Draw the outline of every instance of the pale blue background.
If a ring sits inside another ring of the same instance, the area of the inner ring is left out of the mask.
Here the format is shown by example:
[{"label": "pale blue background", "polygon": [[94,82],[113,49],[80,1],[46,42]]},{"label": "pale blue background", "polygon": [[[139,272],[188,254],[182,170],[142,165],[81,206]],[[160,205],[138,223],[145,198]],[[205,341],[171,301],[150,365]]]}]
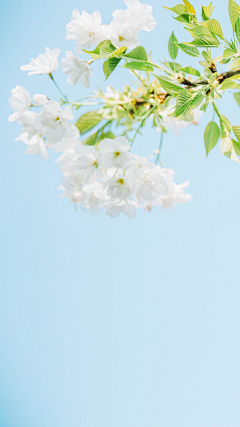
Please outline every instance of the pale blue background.
[{"label": "pale blue background", "polygon": [[[57,187],[61,179],[59,168],[53,164],[54,154],[48,163],[24,154],[25,145],[13,141],[21,129],[17,124],[9,125],[6,119],[11,112],[7,102],[11,89],[18,84],[24,85],[32,94],[42,92],[51,97],[59,96],[47,76],[29,76],[19,70],[20,66],[44,51],[45,46],[62,48],[62,56],[65,50],[75,48],[72,42],[65,43],[65,26],[74,8],[102,11],[104,23],[109,23],[113,9],[124,7],[121,0],[90,1],[62,0],[1,0],[1,135],[1,198],[0,225],[1,229],[0,372],[0,427],[240,427],[240,348],[239,337],[240,315],[239,305],[240,293],[239,268],[240,206],[239,165],[222,157],[218,146],[206,161],[202,135],[208,120],[212,119],[211,108],[199,127],[187,128],[177,139],[171,131],[165,142],[162,159],[165,165],[175,169],[177,183],[189,179],[192,202],[168,212],[156,208],[150,215],[140,212],[132,222],[123,216],[113,220],[102,214],[98,216],[74,210],[72,205],[58,197]],[[171,13],[163,8],[164,0],[150,0],[158,24],[155,32],[142,34],[141,39],[146,48],[151,49],[155,60],[167,57],[167,40],[174,26],[180,40],[188,39],[181,26],[171,19]],[[144,138],[136,140],[135,151],[148,155],[158,144],[159,136],[146,129]],[[232,124],[240,124],[239,110],[231,94],[227,96],[220,106],[222,113],[231,114]],[[227,0],[218,0],[215,17],[223,22],[225,33],[230,37],[231,29],[227,15]],[[66,77],[60,74],[56,78],[74,100],[87,92],[79,84],[75,89],[66,83]],[[120,69],[108,81],[120,90],[131,78],[126,70]],[[104,79],[101,69],[94,65],[95,77],[92,81],[92,88],[102,85]],[[194,65],[190,57],[185,57],[185,65]],[[171,0],[166,5],[173,6],[176,2]],[[200,0],[193,2],[200,9]]]}]

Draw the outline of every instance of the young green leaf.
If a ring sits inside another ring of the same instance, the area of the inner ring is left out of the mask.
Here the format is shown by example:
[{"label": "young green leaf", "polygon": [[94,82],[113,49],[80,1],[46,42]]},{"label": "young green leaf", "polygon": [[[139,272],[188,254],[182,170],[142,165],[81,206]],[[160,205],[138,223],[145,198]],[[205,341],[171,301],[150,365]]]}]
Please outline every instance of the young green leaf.
[{"label": "young green leaf", "polygon": [[233,144],[233,148],[234,148],[236,154],[239,155],[240,155],[240,145],[239,141],[234,141],[236,140],[232,139]]},{"label": "young green leaf", "polygon": [[94,128],[102,119],[102,115],[100,114],[96,111],[90,111],[81,116],[75,124],[78,129],[79,130],[81,135],[82,135]]},{"label": "young green leaf", "polygon": [[103,69],[106,79],[107,81],[107,79],[117,66],[121,60],[121,58],[110,58],[104,62],[103,65]]},{"label": "young green leaf", "polygon": [[89,54],[90,54],[93,59],[105,58],[109,56],[113,51],[117,50],[116,49],[112,44],[110,40],[104,40],[92,51],[90,51],[83,49],[83,51]]},{"label": "young green leaf", "polygon": [[183,0],[184,3],[190,13],[190,14],[194,14],[196,17],[196,12],[194,8],[188,0]]},{"label": "young green leaf", "polygon": [[212,2],[206,7],[207,6],[202,6],[202,16],[204,21],[207,21],[211,16],[215,7],[216,6],[212,6]]},{"label": "young green leaf", "polygon": [[178,116],[178,120],[184,120],[182,121],[192,122],[194,119],[194,114],[190,106],[188,106],[185,110],[182,115]]},{"label": "young green leaf", "polygon": [[223,91],[229,89],[240,89],[240,84],[230,79],[226,79],[219,87],[219,89]]},{"label": "young green leaf", "polygon": [[194,57],[198,57],[200,54],[197,48],[195,47],[189,46],[185,44],[181,43],[178,43],[177,46],[185,53],[189,55]]},{"label": "young green leaf", "polygon": [[183,22],[187,24],[190,23],[190,15],[188,14],[182,14],[177,17],[174,17],[174,19],[180,22]]},{"label": "young green leaf", "polygon": [[136,60],[143,61],[148,61],[148,56],[146,50],[141,46],[139,46],[137,47],[127,54],[124,55],[124,57],[125,57]]},{"label": "young green leaf", "polygon": [[219,47],[220,45],[220,43],[216,37],[212,34],[211,36],[201,36],[196,38],[191,42],[185,42],[182,44],[188,45],[186,46],[204,47]]},{"label": "young green leaf", "polygon": [[236,92],[235,94],[234,92],[234,96],[236,101],[240,108],[240,92]]},{"label": "young green leaf", "polygon": [[209,152],[215,147],[220,137],[220,131],[218,126],[215,122],[211,121],[207,126],[205,130],[204,137],[205,146],[206,150],[206,156],[208,156]]},{"label": "young green leaf", "polygon": [[153,72],[154,70],[154,69],[151,65],[147,64],[148,63],[133,61],[135,62],[127,62],[124,66],[124,68],[126,68],[134,70],[139,70],[149,72]]},{"label": "young green leaf", "polygon": [[240,18],[238,18],[238,20],[236,22],[235,27],[235,31],[238,42],[240,43]]},{"label": "young green leaf", "polygon": [[163,6],[165,8],[170,10],[178,15],[187,14],[188,14],[188,9],[186,8],[187,7],[181,4],[179,4],[171,8]]},{"label": "young green leaf", "polygon": [[184,89],[181,89],[183,90],[179,92],[177,96],[176,107],[174,112],[173,115],[176,118],[184,114],[185,110],[190,107],[190,103],[193,97],[193,96],[188,90]]},{"label": "young green leaf", "polygon": [[215,34],[221,38],[224,38],[224,36],[220,23],[215,19],[210,19],[205,22],[201,24],[210,31]]},{"label": "young green leaf", "polygon": [[115,58],[119,57],[124,54],[125,54],[125,53],[127,49],[127,47],[123,46],[115,50],[111,53],[110,53],[108,57],[111,58]]},{"label": "young green leaf", "polygon": [[163,89],[167,92],[171,93],[176,94],[183,90],[183,88],[173,83],[165,77],[159,76],[156,75]]},{"label": "young green leaf", "polygon": [[99,144],[102,140],[106,138],[113,139],[115,138],[115,135],[111,132],[110,131],[105,133],[100,133],[102,132],[98,131],[81,142],[85,145],[93,146],[94,145]]},{"label": "young green leaf", "polygon": [[197,108],[203,101],[205,98],[205,97],[202,93],[202,92],[198,93],[193,97],[193,98],[190,103],[190,107],[193,109]]},{"label": "young green leaf", "polygon": [[234,134],[239,142],[240,142],[240,126],[233,126],[232,129],[234,133]]},{"label": "young green leaf", "polygon": [[186,67],[180,67],[179,70],[187,74],[193,75],[199,77],[201,77],[201,75],[199,71],[190,66]]},{"label": "young green leaf", "polygon": [[175,60],[178,54],[178,46],[175,44],[179,42],[178,41],[174,34],[174,31],[173,31],[169,39],[168,45],[168,49],[170,56],[173,60]]},{"label": "young green leaf", "polygon": [[230,19],[232,26],[234,32],[235,30],[235,25],[240,15],[240,9],[239,5],[232,0],[229,0],[229,4],[228,7]]}]

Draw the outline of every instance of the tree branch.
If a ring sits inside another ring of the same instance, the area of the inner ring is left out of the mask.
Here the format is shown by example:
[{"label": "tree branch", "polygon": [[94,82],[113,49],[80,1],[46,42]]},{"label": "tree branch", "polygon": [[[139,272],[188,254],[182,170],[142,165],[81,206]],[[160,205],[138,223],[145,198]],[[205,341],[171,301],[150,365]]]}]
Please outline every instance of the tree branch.
[{"label": "tree branch", "polygon": [[[223,81],[236,75],[240,74],[240,68],[237,69],[232,71],[229,71],[219,74],[216,80],[221,84],[223,83]],[[195,83],[196,82],[192,82],[186,79],[184,79],[182,83],[181,81],[181,84],[191,87],[196,87],[202,85],[207,85],[210,83],[206,80],[202,80]]]}]

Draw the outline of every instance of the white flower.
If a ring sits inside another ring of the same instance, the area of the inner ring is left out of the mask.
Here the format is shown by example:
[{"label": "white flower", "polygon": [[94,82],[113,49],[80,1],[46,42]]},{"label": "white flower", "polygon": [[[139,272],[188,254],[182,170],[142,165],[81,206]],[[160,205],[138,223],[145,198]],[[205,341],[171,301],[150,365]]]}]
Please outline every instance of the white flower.
[{"label": "white flower", "polygon": [[71,148],[77,145],[79,133],[76,127],[69,121],[73,119],[73,114],[70,106],[67,106],[63,111],[57,101],[49,101],[38,115],[35,120],[35,125],[39,132],[41,132],[47,139],[49,145],[56,151],[61,151],[67,148]]},{"label": "white flower", "polygon": [[127,171],[127,177],[131,179],[134,183],[134,194],[137,201],[143,203],[147,201],[154,202],[158,196],[164,194],[166,191],[166,185],[165,180],[162,174],[162,169],[154,164],[149,163],[147,166],[143,166],[136,170],[131,169]]},{"label": "white flower", "polygon": [[60,164],[61,172],[62,170],[63,175],[68,176],[70,176],[71,175],[73,171],[73,167],[72,167],[75,161],[77,160],[78,156],[75,149],[66,149],[57,159],[55,162],[55,164]]},{"label": "white flower", "polygon": [[121,213],[122,213],[130,218],[128,219],[132,219],[135,217],[136,213],[136,209],[142,207],[134,201],[130,199],[126,200],[120,201],[116,203],[112,202],[106,204],[107,209],[106,214],[110,216],[111,218],[115,218],[116,217]]},{"label": "white flower", "polygon": [[96,172],[96,175],[97,179],[102,178],[103,176],[102,170],[99,166],[99,158],[100,156],[98,151],[93,147],[85,146],[82,144],[77,147],[76,151],[79,155],[77,159],[74,163],[73,168],[76,173],[85,173],[86,179],[87,179]]},{"label": "white flower", "polygon": [[58,188],[59,190],[64,191],[66,192],[60,196],[62,197],[66,197],[72,202],[76,204],[77,204],[81,202],[82,194],[82,184],[83,176],[79,175],[72,174],[71,176],[64,176],[62,183]]},{"label": "white flower", "polygon": [[115,199],[119,199],[121,200],[129,198],[131,194],[131,191],[128,180],[123,176],[117,176],[110,179],[105,182],[105,185],[107,189],[107,193],[111,198]]},{"label": "white flower", "polygon": [[48,159],[48,154],[46,145],[42,135],[38,133],[38,131],[35,126],[35,119],[37,115],[35,112],[30,111],[26,111],[19,117],[18,121],[22,124],[21,134],[14,140],[18,141],[21,140],[24,144],[29,145],[25,153],[33,155],[36,154],[42,158]]},{"label": "white flower", "polygon": [[35,104],[39,106],[43,106],[46,105],[49,100],[46,95],[42,94],[37,94],[33,95],[33,100]]},{"label": "white flower", "polygon": [[113,20],[118,23],[126,25],[134,31],[140,32],[141,30],[149,32],[153,30],[156,26],[156,22],[152,15],[153,11],[152,6],[145,4],[140,3],[139,0],[125,0],[124,2],[128,8],[125,10],[118,9],[113,12]]},{"label": "white flower", "polygon": [[132,29],[130,25],[127,25],[114,20],[109,26],[109,33],[110,31],[109,37],[112,43],[116,48],[121,48],[119,47],[125,46],[130,49],[134,49],[136,47],[140,45],[140,41],[138,37],[137,32]]},{"label": "white flower", "polygon": [[92,76],[91,69],[90,65],[88,64],[86,60],[79,58],[70,51],[66,51],[66,57],[61,60],[61,67],[63,72],[68,74],[67,82],[75,86],[77,82],[82,82],[83,86],[87,88],[90,88],[89,79]]},{"label": "white flower", "polygon": [[166,209],[170,209],[174,207],[179,203],[185,203],[189,202],[192,198],[192,196],[188,194],[183,191],[184,188],[188,187],[189,183],[188,181],[187,181],[182,184],[178,185],[173,182],[171,191],[169,191],[164,195],[160,197],[158,201],[161,206]]},{"label": "white flower", "polygon": [[95,47],[103,40],[101,33],[101,26],[102,20],[100,12],[96,11],[90,15],[86,11],[82,11],[82,16],[76,8],[72,13],[71,17],[71,21],[66,25],[67,31],[66,36],[66,40],[74,40],[76,44],[76,51],[78,55],[82,52],[82,48],[90,48],[91,44]]},{"label": "white flower", "polygon": [[38,135],[33,136],[28,142],[24,142],[29,145],[28,146],[27,150],[24,152],[31,155],[35,155],[35,154],[42,158],[47,159],[48,159],[48,153],[46,145],[43,139],[40,135],[36,134]]},{"label": "white flower", "polygon": [[12,122],[18,120],[22,113],[30,109],[31,103],[31,96],[29,92],[23,87],[17,84],[16,88],[12,89],[11,91],[11,95],[9,98],[9,104],[12,109],[15,113],[15,114],[10,115],[9,119],[9,122]]},{"label": "white flower", "polygon": [[26,65],[21,66],[19,70],[26,71],[30,71],[27,75],[38,74],[49,74],[53,72],[58,70],[59,60],[58,62],[58,57],[60,53],[60,49],[55,49],[51,50],[47,46],[45,54],[39,54],[37,58],[36,59],[32,58],[30,63]]},{"label": "white flower", "polygon": [[102,168],[109,168],[114,167],[119,168],[126,169],[130,167],[132,163],[132,157],[129,152],[130,146],[126,138],[122,137],[118,137],[113,140],[108,138],[105,139],[100,142],[98,149],[101,156],[100,163]]}]

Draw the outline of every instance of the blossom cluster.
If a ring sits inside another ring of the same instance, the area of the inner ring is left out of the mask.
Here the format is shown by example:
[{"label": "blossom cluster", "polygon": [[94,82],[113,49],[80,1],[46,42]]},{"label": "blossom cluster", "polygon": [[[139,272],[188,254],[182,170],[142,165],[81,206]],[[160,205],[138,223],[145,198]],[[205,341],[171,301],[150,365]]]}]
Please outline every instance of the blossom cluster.
[{"label": "blossom cluster", "polygon": [[[130,218],[133,218],[138,208],[143,208],[149,212],[154,205],[160,205],[168,210],[178,203],[184,203],[190,200],[191,196],[185,193],[184,189],[189,183],[178,185],[173,181],[174,171],[149,162],[147,158],[138,156],[130,153],[130,145],[127,139],[121,136],[114,139],[105,138],[96,146],[86,146],[79,139],[79,132],[76,126],[71,123],[73,113],[70,105],[62,109],[57,101],[49,100],[45,95],[39,94],[34,95],[32,100],[29,92],[23,87],[17,86],[12,92],[9,102],[14,112],[9,118],[10,122],[16,121],[22,125],[20,136],[15,140],[22,140],[28,147],[26,152],[30,154],[36,154],[44,158],[48,158],[48,148],[52,148],[56,153],[63,152],[56,162],[60,164],[64,176],[60,189],[64,191],[63,195],[76,205],[80,204],[83,209],[88,209],[92,212],[99,212],[104,209],[109,216],[115,217],[122,212]],[[42,108],[38,114],[30,109],[32,105]]]}]

